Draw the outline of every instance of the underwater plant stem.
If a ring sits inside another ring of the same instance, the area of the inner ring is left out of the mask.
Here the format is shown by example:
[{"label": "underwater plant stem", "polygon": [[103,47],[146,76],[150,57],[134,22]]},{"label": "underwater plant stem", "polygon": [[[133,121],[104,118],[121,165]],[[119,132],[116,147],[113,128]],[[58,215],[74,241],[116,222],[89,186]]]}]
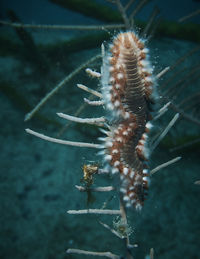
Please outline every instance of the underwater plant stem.
[{"label": "underwater plant stem", "polygon": [[100,98],[102,98],[102,94],[97,91],[87,87],[88,86],[86,86],[82,84],[77,84],[77,87],[81,89],[94,95]]},{"label": "underwater plant stem", "polygon": [[25,121],[26,121],[30,120],[35,113],[53,96],[60,88],[70,80],[77,74],[85,67],[90,63],[101,57],[101,55],[96,55],[84,63],[80,65],[80,66],[67,76],[54,88],[36,105],[34,109],[25,116]]},{"label": "underwater plant stem", "polygon": [[50,142],[52,142],[65,145],[81,147],[94,148],[99,148],[100,145],[98,144],[89,143],[79,142],[68,141],[54,138],[47,136],[43,134],[41,134],[30,129],[25,129],[26,132],[40,138]]},{"label": "underwater plant stem", "polygon": [[125,27],[125,25],[123,24],[113,24],[95,25],[46,25],[36,24],[38,25],[30,24],[16,23],[4,21],[0,20],[0,24],[18,28],[23,28],[42,29],[46,29],[65,30],[95,30],[114,29],[121,29]]},{"label": "underwater plant stem", "polygon": [[70,214],[79,214],[77,215],[82,214],[99,214],[114,215],[121,215],[121,211],[120,210],[116,210],[102,209],[85,209],[81,210],[68,210],[67,213]]},{"label": "underwater plant stem", "polygon": [[153,143],[151,151],[151,153],[154,149],[155,151],[155,149],[161,141],[166,135],[175,123],[179,117],[179,113],[176,113],[172,120],[171,120],[167,126],[164,130],[160,135],[157,140]]},{"label": "underwater plant stem", "polygon": [[129,18],[131,21],[136,15],[142,8],[146,3],[148,3],[149,0],[141,0],[137,6],[136,5],[136,9],[135,7]]},{"label": "underwater plant stem", "polygon": [[182,22],[186,20],[199,14],[200,14],[200,9],[197,10],[179,19],[178,22]]},{"label": "underwater plant stem", "polygon": [[65,119],[76,122],[81,123],[91,124],[94,125],[99,125],[100,122],[101,124],[106,121],[104,117],[94,118],[81,118],[74,116],[69,115],[67,114],[61,113],[57,113],[58,116]]},{"label": "underwater plant stem", "polygon": [[180,160],[181,158],[182,157],[177,157],[173,159],[168,161],[168,162],[162,164],[156,167],[150,171],[150,175],[152,175],[158,171],[176,162]]},{"label": "underwater plant stem", "polygon": [[149,19],[143,31],[141,36],[144,37],[146,37],[148,34],[151,27],[155,20],[155,19],[159,12],[159,9],[156,7],[154,7],[152,14],[151,14]]},{"label": "underwater plant stem", "polygon": [[153,119],[154,121],[161,117],[167,110],[168,112],[168,107],[170,106],[171,102],[169,102],[165,104],[157,113],[157,114]]},{"label": "underwater plant stem", "polygon": [[120,1],[121,0],[115,0],[115,2],[122,17],[125,25],[126,29],[130,29],[130,22],[126,14],[125,8],[123,6]]},{"label": "underwater plant stem", "polygon": [[84,102],[92,106],[99,106],[104,105],[104,101],[90,101],[89,99],[85,98],[84,97]]},{"label": "underwater plant stem", "polygon": [[125,238],[123,237],[122,236],[118,234],[118,232],[111,228],[109,228],[111,227],[106,224],[100,221],[99,222],[100,224],[107,229],[116,236],[121,239]]},{"label": "underwater plant stem", "polygon": [[169,66],[167,67],[157,74],[156,77],[158,79],[164,75],[164,74],[170,70],[170,67]]},{"label": "underwater plant stem", "polygon": [[82,254],[87,255],[98,256],[102,256],[107,257],[113,259],[120,259],[121,257],[114,254],[110,252],[97,252],[89,251],[78,249],[73,249],[69,248],[66,252],[67,253],[71,253]]},{"label": "underwater plant stem", "polygon": [[192,141],[190,141],[181,145],[177,146],[174,147],[169,150],[171,152],[172,152],[182,149],[186,147],[188,147],[199,142],[200,142],[200,138],[198,138]]},{"label": "underwater plant stem", "polygon": [[115,188],[112,186],[101,187],[91,188],[86,188],[82,186],[75,185],[75,186],[79,191],[83,192],[87,192],[89,189],[89,191],[100,192],[106,192],[113,191]]}]

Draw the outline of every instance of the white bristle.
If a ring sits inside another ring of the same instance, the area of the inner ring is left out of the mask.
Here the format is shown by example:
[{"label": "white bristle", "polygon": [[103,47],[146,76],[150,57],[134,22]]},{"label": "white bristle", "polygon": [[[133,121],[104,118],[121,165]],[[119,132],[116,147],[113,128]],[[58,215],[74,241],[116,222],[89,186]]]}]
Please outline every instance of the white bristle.
[{"label": "white bristle", "polygon": [[120,84],[116,84],[115,87],[118,91],[121,87],[121,85]]},{"label": "white bristle", "polygon": [[130,177],[132,180],[133,178],[135,174],[135,173],[136,172],[132,171],[131,170]]},{"label": "white bristle", "polygon": [[137,203],[135,207],[136,209],[136,210],[140,211],[142,208],[141,204],[139,203]]},{"label": "white bristle", "polygon": [[108,137],[109,133],[109,132],[101,128],[99,130],[103,133],[107,135]]},{"label": "white bristle", "polygon": [[116,141],[121,142],[122,142],[122,138],[121,137],[117,137],[116,140]]},{"label": "white bristle", "polygon": [[147,122],[145,126],[146,126],[146,128],[150,129],[154,126],[150,123],[152,122]]},{"label": "white bristle", "polygon": [[119,161],[115,161],[114,164],[115,168],[116,167],[120,165],[120,162]]},{"label": "white bristle", "polygon": [[105,144],[106,147],[112,147],[113,143],[111,141],[107,141]]},{"label": "white bristle", "polygon": [[117,149],[113,149],[112,152],[113,154],[117,154],[119,151]]},{"label": "white bristle", "polygon": [[141,51],[145,53],[145,54],[149,52],[149,49],[147,48],[145,48]]},{"label": "white bristle", "polygon": [[129,201],[130,199],[127,195],[123,197],[124,202],[125,201]]},{"label": "white bristle", "polygon": [[124,118],[127,119],[131,118],[130,117],[130,114],[127,112],[125,112]]},{"label": "white bristle", "polygon": [[105,142],[106,138],[100,137],[98,137],[98,140],[101,141]]},{"label": "white bristle", "polygon": [[148,169],[143,169],[143,174],[148,174]]},{"label": "white bristle", "polygon": [[121,133],[125,136],[128,136],[128,132],[127,131],[123,131],[123,133]]},{"label": "white bristle", "polygon": [[112,168],[112,174],[115,174],[119,172],[120,171],[116,168]]},{"label": "white bristle", "polygon": [[152,82],[152,78],[150,76],[146,76],[148,77],[145,77],[145,81],[150,82]]},{"label": "white bristle", "polygon": [[115,82],[115,81],[114,77],[110,77],[109,81],[111,84]]},{"label": "white bristle", "polygon": [[117,99],[114,103],[115,108],[116,107],[119,107],[120,105],[120,103]]},{"label": "white bristle", "polygon": [[112,156],[111,155],[107,155],[103,158],[107,161],[111,161],[112,160]]},{"label": "white bristle", "polygon": [[107,107],[109,110],[113,110],[114,109],[114,105],[113,107],[112,103],[108,103],[107,106]]},{"label": "white bristle", "polygon": [[123,171],[124,175],[127,175],[129,171],[129,169],[125,167],[124,166]]},{"label": "white bristle", "polygon": [[149,178],[145,176],[146,177],[141,178],[144,180],[142,181],[148,181],[149,179]]},{"label": "white bristle", "polygon": [[120,188],[120,192],[125,193],[127,192],[125,188]]},{"label": "white bristle", "polygon": [[97,151],[97,155],[105,155],[105,150],[103,150],[98,152]]},{"label": "white bristle", "polygon": [[127,202],[125,206],[127,207],[125,208],[130,208],[131,207],[131,203],[129,202]]},{"label": "white bristle", "polygon": [[118,73],[117,76],[118,79],[123,79],[124,77],[125,76],[121,73]]}]

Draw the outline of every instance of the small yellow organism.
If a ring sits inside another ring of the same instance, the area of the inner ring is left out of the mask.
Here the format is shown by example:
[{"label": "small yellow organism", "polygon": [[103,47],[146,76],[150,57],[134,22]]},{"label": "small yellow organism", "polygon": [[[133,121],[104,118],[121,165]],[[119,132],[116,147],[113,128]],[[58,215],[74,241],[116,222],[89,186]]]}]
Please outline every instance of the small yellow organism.
[{"label": "small yellow organism", "polygon": [[84,164],[83,167],[83,178],[85,182],[88,185],[86,186],[91,186],[89,185],[93,184],[93,175],[97,173],[98,171],[98,167],[99,169],[98,165],[86,164]]}]

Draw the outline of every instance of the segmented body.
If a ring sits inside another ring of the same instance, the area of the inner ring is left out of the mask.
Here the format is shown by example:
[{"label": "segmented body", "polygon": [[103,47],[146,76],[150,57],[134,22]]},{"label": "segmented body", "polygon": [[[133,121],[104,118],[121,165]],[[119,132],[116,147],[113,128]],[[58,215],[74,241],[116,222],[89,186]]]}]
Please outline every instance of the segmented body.
[{"label": "segmented body", "polygon": [[127,207],[134,206],[138,209],[142,208],[148,186],[148,167],[146,162],[148,157],[146,146],[147,135],[150,125],[149,121],[151,117],[149,108],[152,101],[153,82],[152,71],[147,55],[148,49],[144,47],[144,42],[140,40],[134,32],[119,33],[114,39],[113,43],[110,47],[110,53],[104,57],[102,72],[102,91],[106,107],[109,111],[108,119],[110,122],[110,130],[104,140],[104,158],[109,164],[113,174],[120,173],[121,185],[120,191],[123,193],[123,199],[126,203]]}]

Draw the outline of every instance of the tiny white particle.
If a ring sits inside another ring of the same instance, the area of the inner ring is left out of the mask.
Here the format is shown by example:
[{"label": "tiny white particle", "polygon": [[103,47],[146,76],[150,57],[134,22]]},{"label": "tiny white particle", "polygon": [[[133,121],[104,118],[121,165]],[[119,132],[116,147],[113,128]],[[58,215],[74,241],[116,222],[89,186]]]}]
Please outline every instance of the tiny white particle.
[{"label": "tiny white particle", "polygon": [[109,110],[113,110],[114,108],[112,104],[110,103],[108,103],[107,107]]},{"label": "tiny white particle", "polygon": [[132,191],[130,194],[129,192],[129,197],[131,198],[135,195]]},{"label": "tiny white particle", "polygon": [[137,144],[136,149],[142,151],[143,150],[143,146],[142,145],[138,145]]},{"label": "tiny white particle", "polygon": [[151,123],[149,122],[147,122],[145,126],[147,127],[145,128],[151,129],[153,127]]},{"label": "tiny white particle", "polygon": [[119,172],[120,171],[116,168],[112,168],[112,174],[115,174]]},{"label": "tiny white particle", "polygon": [[128,136],[128,132],[127,131],[123,131],[123,133],[121,133],[125,136]]},{"label": "tiny white particle", "polygon": [[121,67],[121,64],[119,63],[116,64],[116,68],[118,71]]},{"label": "tiny white particle", "polygon": [[113,53],[117,53],[117,49],[115,48],[113,48],[112,51]]},{"label": "tiny white particle", "polygon": [[124,188],[120,188],[120,192],[125,193],[128,191]]},{"label": "tiny white particle", "polygon": [[134,204],[136,201],[136,199],[131,199],[131,203]]},{"label": "tiny white particle", "polygon": [[101,141],[105,141],[106,139],[107,138],[99,137],[98,136],[98,140]]},{"label": "tiny white particle", "polygon": [[115,168],[116,167],[120,165],[120,162],[119,161],[115,161],[114,164]]},{"label": "tiny white particle", "polygon": [[140,63],[143,67],[149,66],[149,62],[146,60],[141,60]]},{"label": "tiny white particle", "polygon": [[112,147],[113,143],[111,141],[107,141],[105,144],[106,147]]},{"label": "tiny white particle", "polygon": [[134,190],[134,186],[130,186],[129,189],[130,191]]},{"label": "tiny white particle", "polygon": [[145,141],[141,139],[140,142],[139,140],[140,145],[144,145],[145,143]]},{"label": "tiny white particle", "polygon": [[97,151],[97,155],[105,155],[105,150],[103,150],[98,152]]},{"label": "tiny white particle", "polygon": [[143,73],[148,72],[148,69],[146,68],[142,68],[141,70]]},{"label": "tiny white particle", "polygon": [[150,82],[152,82],[152,78],[150,76],[146,76],[148,77],[145,77],[145,81]]},{"label": "tiny white particle", "polygon": [[118,79],[120,79],[124,78],[124,75],[122,73],[118,73],[117,76]]},{"label": "tiny white particle", "polygon": [[138,173],[135,178],[136,181],[138,181],[142,178],[141,177]]},{"label": "tiny white particle", "polygon": [[112,152],[113,154],[117,154],[119,151],[117,149],[113,149]]},{"label": "tiny white particle", "polygon": [[130,208],[131,207],[131,203],[129,202],[127,202],[125,206],[128,208]]},{"label": "tiny white particle", "polygon": [[123,199],[125,201],[129,201],[131,199],[127,196],[124,196]]},{"label": "tiny white particle", "polygon": [[147,169],[143,169],[143,174],[148,174],[148,170]]},{"label": "tiny white particle", "polygon": [[148,148],[144,147],[143,151],[145,158],[147,158],[148,160],[150,153],[149,155],[149,151]]},{"label": "tiny white particle", "polygon": [[145,141],[148,137],[148,136],[145,132],[142,136],[143,139],[144,137]]},{"label": "tiny white particle", "polygon": [[149,52],[149,49],[148,48],[144,48],[142,51],[142,52],[147,53]]},{"label": "tiny white particle", "polygon": [[132,171],[131,170],[130,177],[132,180],[133,178],[135,174],[135,173],[136,172]]},{"label": "tiny white particle", "polygon": [[117,137],[116,140],[118,142],[122,142],[123,141],[121,137]]},{"label": "tiny white particle", "polygon": [[135,206],[136,210],[141,210],[142,208],[141,204],[139,203],[138,202]]},{"label": "tiny white particle", "polygon": [[120,103],[117,99],[114,103],[115,108],[116,107],[119,107],[120,105]]},{"label": "tiny white particle", "polygon": [[110,83],[114,83],[115,81],[114,77],[110,77],[109,81]]},{"label": "tiny white particle", "polygon": [[121,85],[120,84],[116,84],[115,87],[117,90],[121,88]]},{"label": "tiny white particle", "polygon": [[127,119],[131,116],[130,115],[128,112],[125,112],[124,118]]},{"label": "tiny white particle", "polygon": [[120,180],[124,181],[122,180],[124,180],[124,175],[121,174],[120,176]]},{"label": "tiny white particle", "polygon": [[123,171],[124,175],[127,175],[129,171],[129,169],[125,167],[124,169],[123,167]]},{"label": "tiny white particle", "polygon": [[143,179],[143,181],[147,181],[148,183],[149,178],[145,176],[141,179]]},{"label": "tiny white particle", "polygon": [[109,101],[110,101],[112,96],[110,95],[112,94],[108,93],[106,95],[106,100]]},{"label": "tiny white particle", "polygon": [[116,128],[114,131],[115,134],[118,134],[119,132]]},{"label": "tiny white particle", "polygon": [[112,72],[114,71],[114,67],[112,65],[110,68],[109,66],[109,71]]},{"label": "tiny white particle", "polygon": [[111,161],[112,160],[112,156],[111,155],[107,155],[103,158],[107,161]]}]

